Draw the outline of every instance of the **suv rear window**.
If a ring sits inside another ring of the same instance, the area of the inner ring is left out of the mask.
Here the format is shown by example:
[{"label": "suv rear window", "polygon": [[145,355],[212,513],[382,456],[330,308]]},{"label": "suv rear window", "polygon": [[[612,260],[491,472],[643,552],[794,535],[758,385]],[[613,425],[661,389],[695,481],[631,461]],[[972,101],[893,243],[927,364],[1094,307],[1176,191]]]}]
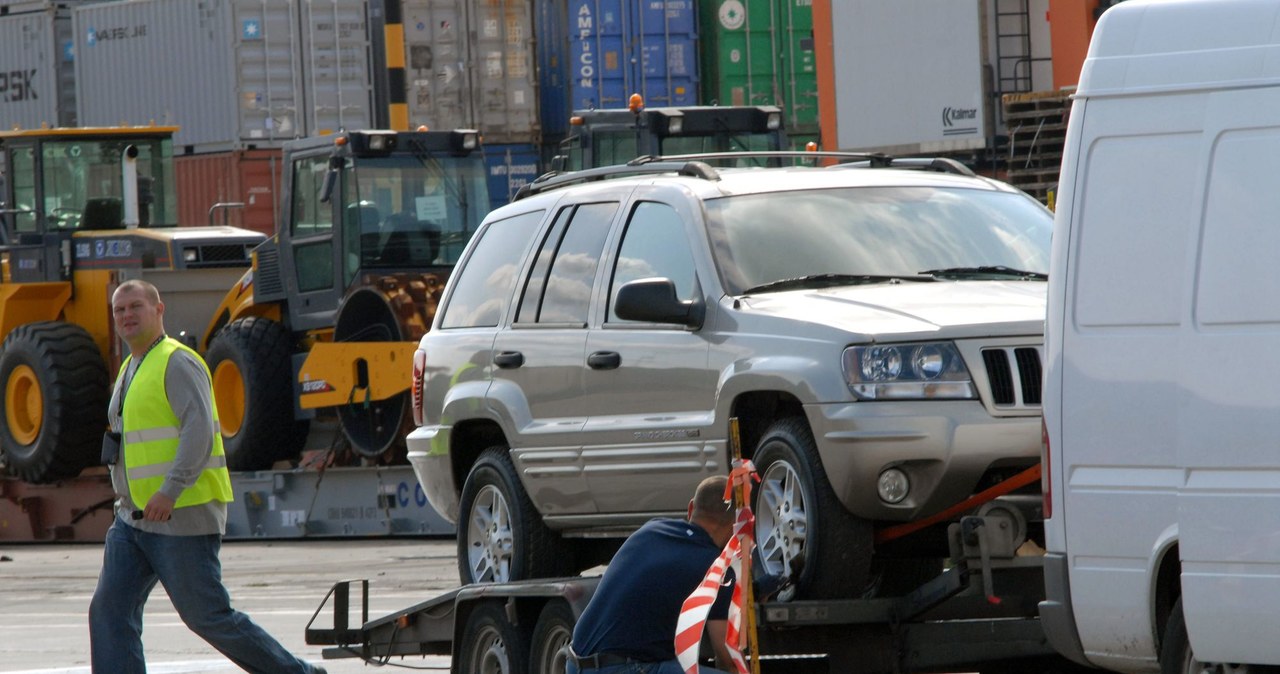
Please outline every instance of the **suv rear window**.
[{"label": "suv rear window", "polygon": [[500,322],[513,289],[519,269],[520,260],[542,219],[544,211],[538,210],[491,223],[485,228],[470,255],[460,269],[441,320],[440,328],[496,327]]}]

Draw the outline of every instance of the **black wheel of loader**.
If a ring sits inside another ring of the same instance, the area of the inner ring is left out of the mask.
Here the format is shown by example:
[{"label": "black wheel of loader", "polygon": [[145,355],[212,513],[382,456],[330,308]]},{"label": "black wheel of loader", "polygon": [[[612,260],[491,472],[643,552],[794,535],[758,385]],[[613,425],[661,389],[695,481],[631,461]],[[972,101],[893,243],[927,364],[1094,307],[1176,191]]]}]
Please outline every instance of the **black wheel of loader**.
[{"label": "black wheel of loader", "polygon": [[[354,400],[337,408],[341,427],[354,452],[366,458],[386,457],[392,461],[403,461],[404,437],[411,428],[409,391],[405,391],[386,399],[375,401]],[[404,341],[408,338],[402,329],[394,311],[383,294],[371,288],[364,288],[354,292],[344,300],[335,320],[334,339],[340,342],[371,342]]]},{"label": "black wheel of loader", "polygon": [[4,425],[0,427],[0,446],[8,473],[31,483],[43,483],[76,476],[84,469],[99,462],[102,436],[107,427],[107,409],[110,385],[107,370],[99,350],[89,333],[79,326],[62,322],[39,322],[20,326],[11,332],[0,347],[0,401],[4,409]]},{"label": "black wheel of loader", "polygon": [[304,445],[310,422],[295,420],[291,376],[292,337],[280,323],[260,316],[237,319],[221,330],[212,341],[206,358],[213,378],[213,385],[228,466],[232,470],[261,470],[270,468],[275,461],[296,458]]}]

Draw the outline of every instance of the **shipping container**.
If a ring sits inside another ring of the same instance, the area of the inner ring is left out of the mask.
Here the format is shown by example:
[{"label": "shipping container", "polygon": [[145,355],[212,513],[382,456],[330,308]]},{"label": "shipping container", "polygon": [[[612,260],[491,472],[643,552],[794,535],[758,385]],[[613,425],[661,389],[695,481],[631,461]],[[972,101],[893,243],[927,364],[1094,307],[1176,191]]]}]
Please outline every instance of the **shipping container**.
[{"label": "shipping container", "polygon": [[[556,74],[543,73],[544,135],[553,142],[567,134],[568,110],[626,107],[631,94],[640,93],[649,107],[697,105],[699,77],[697,19],[693,0],[566,0],[539,0],[551,7],[539,6],[537,16],[564,23],[539,28],[540,63],[546,68],[558,66]],[[564,45],[554,39],[563,32]]]},{"label": "shipping container", "polygon": [[783,109],[785,127],[790,135],[816,134],[819,124],[812,10],[812,0],[704,0],[700,5],[700,25],[701,71],[704,103],[735,106],[754,105],[775,105]]},{"label": "shipping container", "polygon": [[541,174],[540,148],[533,144],[517,144],[495,145],[485,144],[484,149],[491,208],[497,208],[509,203],[521,186],[530,182]]},{"label": "shipping container", "polygon": [[537,72],[535,65],[533,12],[530,0],[404,0],[403,7],[406,96],[410,127],[424,125],[432,129],[479,128],[488,143],[538,143],[541,131],[538,119]]},{"label": "shipping container", "polygon": [[35,10],[0,16],[0,128],[11,129],[16,127],[33,128],[41,126],[75,126],[78,122],[75,97],[71,17],[69,9],[48,3],[37,3],[44,7],[34,7],[32,2],[5,8]]},{"label": "shipping container", "polygon": [[[982,41],[981,3],[938,0],[813,0],[821,132],[825,150],[883,151],[896,154],[957,152],[985,148],[990,132],[986,123],[990,92],[982,71],[986,53]],[[839,26],[839,40],[834,39],[833,26]]]},{"label": "shipping container", "polygon": [[[270,236],[275,233],[275,223],[279,221],[278,193],[281,183],[282,155],[280,150],[260,149],[175,157],[174,165],[177,188],[179,223],[185,225],[223,224],[255,230]],[[210,213],[215,204],[221,206]]]},{"label": "shipping container", "polygon": [[76,92],[81,124],[160,123],[180,126],[174,142],[179,154],[275,147],[292,138],[370,125],[373,102],[365,0],[229,0],[225,2],[168,2],[164,0],[128,0],[77,7],[73,10]]}]

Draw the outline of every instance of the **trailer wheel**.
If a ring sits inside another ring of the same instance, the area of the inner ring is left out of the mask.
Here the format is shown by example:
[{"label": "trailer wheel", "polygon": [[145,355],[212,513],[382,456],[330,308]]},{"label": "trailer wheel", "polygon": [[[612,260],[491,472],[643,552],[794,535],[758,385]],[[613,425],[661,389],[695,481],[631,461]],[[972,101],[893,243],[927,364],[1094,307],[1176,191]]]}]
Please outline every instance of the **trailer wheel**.
[{"label": "trailer wheel", "polygon": [[99,462],[102,434],[107,428],[107,409],[110,385],[106,367],[97,346],[88,332],[79,326],[62,322],[38,322],[17,327],[8,335],[0,349],[0,400],[4,410],[4,423],[0,428],[0,452],[9,473],[31,483],[43,483],[76,476],[85,468]]},{"label": "trailer wheel", "polygon": [[495,603],[485,603],[475,607],[468,618],[464,629],[460,655],[459,674],[525,674],[526,669],[523,657],[526,652],[525,640],[520,630],[509,622],[501,604]]},{"label": "trailer wheel", "polygon": [[520,482],[506,446],[496,446],[485,450],[471,469],[462,491],[458,523],[457,548],[460,579],[463,584],[483,582],[504,582],[565,575],[567,554],[560,538],[543,523]]},{"label": "trailer wheel", "polygon": [[563,674],[566,670],[568,657],[575,621],[570,605],[561,600],[552,600],[544,606],[537,620],[533,633],[530,661],[531,665],[530,674]]},{"label": "trailer wheel", "polygon": [[1161,674],[1207,674],[1213,672],[1219,672],[1223,674],[1258,674],[1262,671],[1271,671],[1271,667],[1264,670],[1255,666],[1242,664],[1209,663],[1198,661],[1190,645],[1183,609],[1182,597],[1179,597],[1173,606],[1164,630],[1159,657],[1159,661]]},{"label": "trailer wheel", "polygon": [[310,425],[306,420],[295,420],[291,377],[292,338],[279,322],[259,317],[237,319],[218,332],[208,349],[207,360],[213,379],[213,388],[228,466],[232,471],[268,469],[278,460],[294,458],[301,451]]},{"label": "trailer wheel", "polygon": [[758,550],[767,574],[792,576],[793,564],[800,558],[804,559],[797,581],[795,595],[800,598],[853,598],[864,589],[869,577],[872,554],[872,529],[868,522],[849,513],[838,500],[825,474],[809,427],[801,417],[790,417],[773,423],[761,438],[753,458],[762,478],[756,491],[754,509]]}]

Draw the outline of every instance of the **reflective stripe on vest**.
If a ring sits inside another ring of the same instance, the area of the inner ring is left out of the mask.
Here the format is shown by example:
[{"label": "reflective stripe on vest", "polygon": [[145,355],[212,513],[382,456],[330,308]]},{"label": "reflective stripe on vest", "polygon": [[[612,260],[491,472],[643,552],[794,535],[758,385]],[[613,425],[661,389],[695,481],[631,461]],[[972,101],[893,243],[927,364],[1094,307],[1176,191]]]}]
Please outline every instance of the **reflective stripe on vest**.
[{"label": "reflective stripe on vest", "polygon": [[[169,358],[178,350],[185,350],[199,361],[209,377],[208,367],[194,351],[172,338],[164,338],[139,364],[126,393],[123,408],[123,457],[131,499],[137,508],[142,508],[161,487],[176,458],[180,439],[179,421],[169,402],[165,388],[165,379]],[[211,456],[196,481],[179,496],[175,507],[186,507],[214,501],[229,502],[233,499],[215,404],[213,411],[214,425]],[[122,366],[121,373],[126,371],[131,360],[131,355]],[[212,401],[212,384],[209,376],[210,395]]]}]

